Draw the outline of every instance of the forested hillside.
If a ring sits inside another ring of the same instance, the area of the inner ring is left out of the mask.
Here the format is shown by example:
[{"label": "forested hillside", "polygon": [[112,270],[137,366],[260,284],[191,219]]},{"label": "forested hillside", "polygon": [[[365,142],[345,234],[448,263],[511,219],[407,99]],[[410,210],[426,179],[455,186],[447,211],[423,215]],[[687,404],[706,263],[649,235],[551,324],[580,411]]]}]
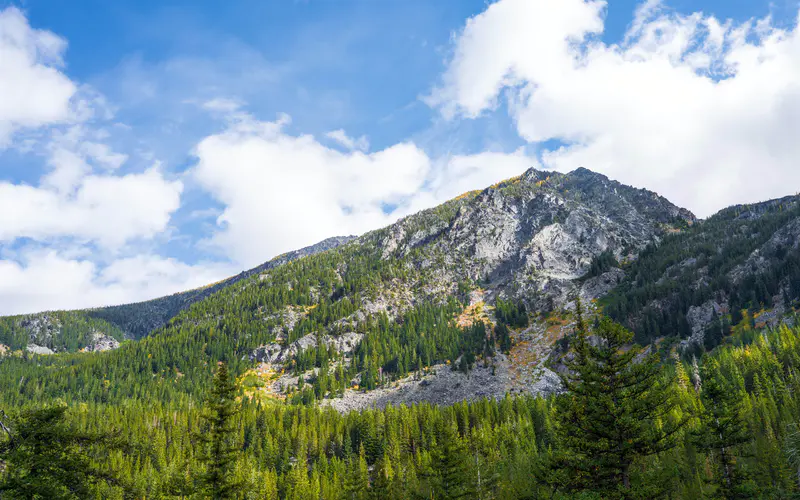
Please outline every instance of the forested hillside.
[{"label": "forested hillside", "polygon": [[98,318],[94,318],[81,311],[60,311],[21,316],[0,317],[0,343],[11,351],[26,350],[45,352],[72,352],[95,346],[98,342],[98,337],[103,339],[110,338],[118,342],[124,341],[124,332],[116,326]]},{"label": "forested hillside", "polygon": [[[352,237],[332,237],[311,246],[283,254],[259,266],[219,282],[195,289],[143,302],[84,310],[47,312],[0,318],[0,344],[6,349],[16,350],[20,349],[38,353],[55,352],[74,352],[84,349],[93,350],[100,343],[105,350],[118,347],[117,343],[104,342],[104,338],[112,338],[119,342],[125,339],[139,339],[161,327],[183,310],[222,289],[257,274],[299,258],[331,249],[352,239]],[[98,342],[97,334],[103,335]]]},{"label": "forested hillside", "polygon": [[[424,405],[340,414],[330,409],[243,398],[231,424],[232,463],[227,480],[243,486],[233,498],[414,498],[572,498],[582,487],[565,475],[569,456],[583,448],[563,439],[560,407],[569,395],[553,398],[509,397],[441,407]],[[796,494],[800,435],[796,426],[800,409],[797,395],[800,390],[800,330],[784,328],[762,333],[743,326],[730,340],[697,365],[669,362],[657,375],[671,392],[671,411],[662,417],[680,428],[667,449],[651,456],[634,453],[629,471],[630,489],[603,497],[648,498],[712,498],[733,492],[728,498],[788,498]],[[136,445],[132,448],[96,448],[91,462],[116,478],[117,484],[101,482],[90,488],[98,498],[179,498],[202,493],[206,451],[197,432],[203,428],[206,409],[200,400],[167,403],[139,398],[116,403],[98,401],[69,408],[66,417],[70,427],[94,434],[118,431],[117,438]],[[18,408],[19,399],[8,392],[2,392],[3,408]],[[717,440],[714,414],[730,421]],[[589,477],[584,486],[604,487]],[[667,425],[652,419],[645,425]]]},{"label": "forested hillside", "polygon": [[602,302],[606,313],[636,330],[638,342],[646,343],[663,336],[691,338],[694,343],[710,348],[718,344],[745,315],[755,324],[777,324],[784,315],[791,312],[800,298],[800,199],[795,196],[754,205],[730,207],[702,222],[682,229],[653,244],[641,252],[637,260],[625,268],[625,278]]},{"label": "forested hillside", "polygon": [[[530,170],[523,176],[466,195],[330,250],[262,268],[190,305],[148,337],[101,356],[80,354],[44,359],[33,365],[16,356],[0,364],[0,375],[18,379],[20,401],[52,398],[66,392],[76,400],[93,401],[146,396],[164,402],[202,394],[216,361],[225,361],[237,377],[263,360],[270,366],[254,374],[253,384],[265,387],[266,397],[291,398],[305,401],[342,396],[351,388],[390,388],[396,381],[436,366],[458,363],[464,373],[471,371],[480,355],[498,378],[497,396],[517,383],[502,374],[512,369],[510,346],[509,338],[494,339],[492,306],[501,295],[535,313],[567,306],[571,294],[578,293],[592,298],[605,290],[580,280],[598,256],[610,252],[619,257],[634,253],[675,225],[695,219],[656,194],[627,187],[586,170],[561,175]],[[547,351],[555,339],[550,334],[534,342],[529,349]],[[355,345],[345,348],[340,339],[353,338]],[[517,385],[528,391],[524,378]],[[499,339],[506,349],[495,349]],[[280,391],[268,389],[278,383]]]},{"label": "forested hillside", "polygon": [[[19,492],[31,473],[38,439],[55,438],[69,451],[51,460],[85,465],[85,494],[47,493],[52,498],[440,498],[591,498],[591,490],[602,498],[788,498],[798,492],[800,436],[797,432],[800,330],[792,328],[798,295],[800,204],[796,198],[727,209],[703,222],[652,192],[631,188],[584,169],[567,174],[536,171],[460,197],[354,239],[338,239],[287,255],[207,289],[153,302],[157,315],[142,304],[101,310],[43,314],[0,319],[0,342],[11,347],[0,352],[0,407],[5,436],[0,443],[0,491]],[[153,332],[104,352],[94,352],[100,333],[116,342],[155,325]],[[59,354],[41,355],[27,348],[34,338]],[[58,478],[52,479],[50,492],[64,492]]]},{"label": "forested hillside", "polygon": [[85,311],[89,316],[105,320],[123,330],[129,338],[137,339],[146,336],[154,330],[164,325],[182,310],[224,288],[268,269],[282,265],[295,259],[325,251],[340,245],[348,241],[354,237],[332,237],[310,246],[283,254],[259,266],[214,284],[210,284],[204,287],[159,298],[144,302],[93,309]]}]

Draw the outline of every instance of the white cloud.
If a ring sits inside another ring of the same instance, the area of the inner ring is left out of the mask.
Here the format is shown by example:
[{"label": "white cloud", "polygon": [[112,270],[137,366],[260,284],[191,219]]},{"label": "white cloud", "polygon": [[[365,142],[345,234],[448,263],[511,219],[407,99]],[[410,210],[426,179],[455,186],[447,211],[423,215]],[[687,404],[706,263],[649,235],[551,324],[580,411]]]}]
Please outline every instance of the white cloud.
[{"label": "white cloud", "polygon": [[435,91],[429,102],[441,106],[444,113],[450,117],[459,112],[469,117],[476,117],[483,111],[496,106],[496,98],[503,87],[514,86],[539,75],[561,74],[569,70],[572,64],[573,42],[583,40],[587,34],[600,32],[603,27],[601,15],[606,3],[600,1],[585,3],[581,0],[566,0],[555,2],[548,0],[505,0],[490,5],[485,12],[468,20],[463,32],[459,36],[454,57],[444,77],[443,87]]},{"label": "white cloud", "polygon": [[651,0],[637,10],[623,43],[608,45],[592,37],[603,30],[605,2],[574,0],[501,0],[470,20],[456,39],[455,53],[439,87],[428,100],[447,116],[474,117],[494,107],[505,90],[519,135],[533,144],[556,138],[568,145],[543,157],[546,165],[563,171],[582,166],[600,171],[625,182],[653,189],[703,216],[732,203],[756,201],[793,193],[800,184],[800,144],[796,132],[800,119],[800,35],[797,28],[781,31],[766,19],[737,25],[698,13],[682,16]]},{"label": "white cloud", "polygon": [[[14,146],[19,153],[46,158],[47,169],[36,186],[29,180],[36,177],[35,171],[27,174],[28,183],[0,182],[0,244],[13,243],[21,237],[56,245],[63,239],[79,241],[117,250],[134,238],[151,238],[166,229],[171,214],[179,207],[182,182],[167,180],[157,168],[116,176],[107,174],[120,168],[128,159],[127,155],[113,150],[106,142],[111,137],[107,129],[97,128],[103,121],[113,118],[111,107],[102,95],[89,87],[76,84],[61,72],[66,41],[51,32],[33,29],[21,11],[12,7],[0,12],[0,146]],[[15,132],[22,134],[23,129],[31,129],[15,143]],[[95,166],[104,169],[104,175],[94,173]]]},{"label": "white cloud", "polygon": [[413,195],[404,211],[406,213],[414,213],[432,207],[466,192],[478,189],[483,189],[498,182],[518,175],[532,167],[538,167],[536,160],[526,155],[521,147],[520,149],[510,154],[494,152],[487,152],[470,155],[457,155],[439,160],[424,188]]},{"label": "white cloud", "polygon": [[53,170],[42,178],[42,186],[54,189],[58,194],[67,195],[73,191],[87,174],[91,172],[91,168],[80,155],[68,149],[60,148],[56,148],[50,155],[48,159],[48,163]]},{"label": "white cloud", "polygon": [[226,207],[217,222],[224,228],[214,236],[213,242],[226,250],[227,254],[239,262],[255,264],[273,255],[302,246],[335,234],[359,233],[386,223],[389,219],[382,210],[382,203],[400,203],[405,197],[419,189],[430,166],[427,156],[412,144],[399,144],[385,150],[368,155],[358,152],[344,153],[324,147],[310,136],[295,137],[284,134],[280,128],[289,118],[281,117],[279,121],[263,123],[250,119],[232,124],[225,132],[205,138],[198,144],[195,153],[199,161],[193,173],[198,182]]},{"label": "white cloud", "polygon": [[26,251],[20,262],[9,260],[0,260],[0,314],[18,314],[57,309],[73,309],[134,302],[148,299],[202,286],[233,274],[234,270],[228,266],[211,263],[188,265],[172,259],[151,255],[144,255],[116,260],[103,269],[91,261],[51,250]]},{"label": "white cloud", "polygon": [[366,152],[369,147],[369,142],[365,135],[356,139],[349,137],[343,129],[339,129],[326,133],[326,137],[330,138],[348,150],[356,150]]},{"label": "white cloud", "polygon": [[32,29],[21,11],[13,7],[0,11],[0,147],[7,146],[14,131],[22,127],[36,127],[69,121],[75,114],[70,102],[78,90],[77,86],[58,69],[62,64],[62,56],[66,46],[66,41],[50,32]]},{"label": "white cloud", "polygon": [[67,237],[93,242],[112,249],[118,248],[134,238],[150,238],[166,229],[171,213],[178,208],[183,187],[181,181],[167,181],[155,167],[142,173],[122,176],[86,176],[77,181],[71,169],[79,170],[83,166],[73,157],[64,158],[61,168],[55,171],[59,175],[46,177],[46,182],[54,185],[61,189],[76,184],[74,194],[66,194],[55,189],[0,182],[0,242],[24,238],[46,241]]},{"label": "white cloud", "polygon": [[[16,153],[42,159],[44,170],[36,184],[37,170],[26,171],[25,182],[0,181],[0,314],[28,312],[44,309],[84,307],[146,299],[219,280],[233,271],[228,264],[203,263],[190,265],[148,253],[137,255],[137,249],[152,246],[152,240],[168,231],[171,215],[179,208],[183,182],[168,179],[153,158],[149,169],[131,168],[123,175],[117,174],[129,157],[109,146],[113,134],[103,125],[113,118],[113,109],[104,96],[88,86],[75,83],[62,72],[66,41],[49,31],[32,29],[21,10],[10,8],[0,11],[0,148],[13,147]],[[111,129],[115,131],[125,124],[114,123]]]},{"label": "white cloud", "polygon": [[279,253],[313,243],[329,236],[361,233],[387,224],[408,213],[437,204],[470,189],[482,188],[491,183],[520,173],[533,164],[521,151],[508,155],[496,153],[448,158],[433,161],[413,143],[401,143],[370,154],[357,151],[342,152],[325,147],[310,136],[290,136],[281,129],[290,119],[285,115],[275,122],[259,122],[251,117],[240,115],[224,132],[207,137],[198,144],[195,151],[198,161],[193,170],[193,178],[226,207],[217,220],[220,228],[210,241],[242,265],[255,265]]},{"label": "white cloud", "polygon": [[95,131],[91,131],[80,125],[71,125],[64,130],[54,129],[50,131],[50,136],[44,143],[35,141],[31,145],[24,148],[24,152],[32,152],[36,150],[48,155],[47,163],[51,170],[40,179],[42,187],[51,188],[65,195],[71,193],[81,183],[83,178],[93,172],[93,165],[98,165],[107,170],[115,170],[122,166],[129,157],[124,154],[114,152],[108,145],[93,141],[107,138],[107,132],[102,129]]}]

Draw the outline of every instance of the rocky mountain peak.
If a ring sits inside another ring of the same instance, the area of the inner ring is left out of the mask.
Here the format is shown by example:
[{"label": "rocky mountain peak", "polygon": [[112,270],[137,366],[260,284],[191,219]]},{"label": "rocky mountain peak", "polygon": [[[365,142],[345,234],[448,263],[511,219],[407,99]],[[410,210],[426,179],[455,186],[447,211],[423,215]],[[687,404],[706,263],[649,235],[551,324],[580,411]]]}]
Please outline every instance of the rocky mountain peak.
[{"label": "rocky mountain peak", "polygon": [[418,266],[423,268],[436,261],[444,263],[452,283],[467,280],[492,283],[498,290],[528,302],[537,309],[565,302],[578,285],[576,281],[587,273],[594,259],[604,252],[610,252],[618,259],[633,259],[640,248],[661,237],[672,226],[695,221],[694,215],[652,192],[624,185],[584,168],[566,174],[530,169],[520,176],[497,184],[477,193],[467,194],[436,208],[406,218],[379,232],[383,259],[401,258],[415,251],[419,256]]}]

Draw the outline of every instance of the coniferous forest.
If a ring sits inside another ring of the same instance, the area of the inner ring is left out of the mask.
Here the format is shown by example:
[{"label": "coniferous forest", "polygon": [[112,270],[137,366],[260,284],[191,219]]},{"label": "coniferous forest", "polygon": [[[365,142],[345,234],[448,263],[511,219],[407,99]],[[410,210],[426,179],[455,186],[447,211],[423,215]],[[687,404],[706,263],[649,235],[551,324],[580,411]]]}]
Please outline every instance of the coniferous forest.
[{"label": "coniferous forest", "polygon": [[[3,391],[1,498],[504,498],[792,498],[800,489],[800,329],[753,330],[744,322],[726,342],[700,359],[665,358],[629,346],[634,334],[609,319],[584,320],[578,312],[576,333],[570,339],[569,375],[564,381],[568,392],[550,398],[512,397],[439,407],[425,404],[344,414],[309,404],[289,404],[248,399],[224,362],[208,368],[215,376],[194,398],[153,372],[129,387],[146,398],[114,391],[107,379],[77,388],[84,401],[34,391],[25,397],[23,364],[3,363],[3,377],[20,379],[20,391]],[[67,370],[81,385],[79,372],[98,368],[70,362],[57,366],[35,359],[44,371]]]},{"label": "coniferous forest", "polygon": [[[688,307],[669,285],[648,287],[647,266],[663,270],[686,258],[686,244],[705,240],[691,228],[644,249],[638,261],[622,264],[605,252],[589,266],[589,278],[624,264],[629,278],[598,303],[586,308],[578,301],[558,313],[575,328],[557,343],[563,392],[549,396],[509,395],[447,405],[421,403],[341,413],[323,403],[346,392],[381,389],[404,377],[418,378],[437,363],[470,376],[477,366],[490,366],[514,349],[515,333],[547,318],[529,311],[523,302],[497,297],[493,310],[494,322],[478,321],[461,325],[454,319],[466,309],[479,283],[464,281],[445,298],[423,300],[398,314],[357,315],[358,305],[381,294],[386,283],[418,283],[413,292],[421,296],[434,278],[411,263],[420,249],[401,259],[382,259],[377,245],[346,246],[285,264],[221,290],[187,308],[152,334],[108,352],[66,352],[45,357],[22,350],[26,335],[15,318],[3,319],[0,332],[14,350],[0,359],[0,498],[108,499],[205,498],[265,499],[474,498],[484,499],[583,498],[794,498],[800,495],[800,328],[758,326],[752,314],[770,305],[733,291],[731,303],[743,308],[724,315],[724,330],[696,350],[677,349],[681,334],[662,321],[658,338],[631,312],[642,296],[672,297],[680,307]],[[250,352],[281,335],[285,344],[323,332],[333,335],[352,330],[363,336],[346,364],[340,352],[321,342],[282,361],[286,373],[314,375],[277,397],[261,397]],[[65,327],[57,347],[80,347],[91,332],[101,327],[122,337],[121,332],[84,313],[53,313]],[[708,258],[712,268],[729,269],[737,256],[751,251],[753,235]],[[725,221],[737,216],[724,213],[706,223],[711,230],[725,231]],[[756,279],[794,268],[777,261]],[[778,204],[768,215],[777,227],[787,217]],[[281,311],[304,311],[288,324]],[[453,217],[440,209],[425,216]],[[383,236],[381,232],[365,236],[367,243]],[[779,256],[792,263],[793,249]]]},{"label": "coniferous forest", "polygon": [[0,500],[800,500],[800,31],[800,0],[437,0],[111,1],[0,0]]},{"label": "coniferous forest", "polygon": [[[699,224],[663,215],[657,239],[642,244],[634,260],[628,245],[591,254],[574,289],[622,273],[621,281],[599,300],[542,298],[522,280],[504,288],[502,280],[521,271],[481,273],[470,253],[454,252],[444,229],[392,255],[385,248],[396,227],[373,231],[350,243],[252,272],[188,305],[143,338],[122,328],[139,322],[140,306],[100,317],[92,310],[0,318],[0,483],[0,498],[73,499],[369,499],[373,498],[470,499],[796,498],[800,493],[800,330],[795,317],[798,247],[770,243],[798,217],[796,198],[752,207],[732,207]],[[341,396],[391,390],[409,379],[422,386],[433,369],[451,370],[467,380],[479,371],[499,378],[498,365],[513,366],[533,332],[550,333],[547,357],[537,361],[560,375],[561,390],[532,394],[505,392],[452,404],[421,402],[339,412],[330,403]],[[531,170],[532,182],[515,178],[479,194],[471,193],[401,222],[411,235],[454,226],[471,204],[495,197],[513,201],[584,190],[583,202],[608,179],[578,171],[578,189],[566,190],[570,175],[550,180]],[[690,333],[687,311],[715,301],[720,304],[699,343],[684,345]],[[84,352],[98,331],[122,341],[117,348],[103,352]],[[32,341],[45,343],[57,353],[42,356],[25,347]],[[770,325],[756,318],[779,306],[783,319]],[[266,390],[275,377],[295,377],[278,391]],[[350,351],[335,342],[357,337]]]}]

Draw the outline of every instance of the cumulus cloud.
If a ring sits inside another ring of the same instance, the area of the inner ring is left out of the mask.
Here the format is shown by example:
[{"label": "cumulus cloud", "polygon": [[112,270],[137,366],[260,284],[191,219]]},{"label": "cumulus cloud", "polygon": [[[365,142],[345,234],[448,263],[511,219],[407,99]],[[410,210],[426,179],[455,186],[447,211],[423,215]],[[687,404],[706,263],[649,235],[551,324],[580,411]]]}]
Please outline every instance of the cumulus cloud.
[{"label": "cumulus cloud", "polygon": [[[109,248],[118,248],[133,238],[150,238],[166,229],[171,213],[179,207],[182,185],[181,181],[167,181],[158,169],[153,168],[142,173],[114,176],[87,175],[78,181],[74,194],[65,194],[54,189],[4,182],[0,182],[0,242],[9,242],[19,238],[28,238],[46,242],[59,238],[68,237],[96,243]],[[55,171],[59,174],[57,178],[48,177],[47,181],[62,188],[68,184],[75,183],[75,178],[66,179],[72,172],[66,173],[64,169]],[[77,170],[83,167],[75,158],[63,159],[64,163]]]},{"label": "cumulus cloud", "polygon": [[520,150],[512,155],[492,153],[474,156],[460,156],[433,160],[413,143],[400,143],[377,152],[341,151],[328,148],[309,135],[292,136],[284,132],[283,127],[290,119],[285,115],[273,122],[262,122],[240,114],[225,131],[205,138],[195,148],[197,163],[192,172],[193,178],[226,207],[217,220],[219,229],[210,241],[235,260],[246,265],[253,265],[279,253],[313,243],[329,236],[361,233],[387,224],[411,212],[434,205],[468,190],[482,188],[495,181],[518,174],[533,164]]},{"label": "cumulus cloud", "polygon": [[238,261],[254,265],[269,256],[302,246],[338,233],[357,233],[380,226],[389,220],[382,208],[383,203],[401,203],[404,197],[420,188],[431,165],[426,155],[412,144],[400,144],[369,155],[359,152],[345,153],[324,147],[311,136],[291,136],[283,133],[282,126],[289,120],[286,116],[275,122],[260,122],[250,119],[235,123],[222,133],[206,137],[196,147],[198,162],[192,173],[197,181],[226,207],[217,222],[224,228],[213,237],[213,242]]},{"label": "cumulus cloud", "polygon": [[425,187],[417,192],[409,199],[408,204],[404,209],[404,213],[414,213],[432,207],[466,192],[487,187],[500,181],[517,176],[529,168],[539,166],[535,159],[527,155],[523,148],[512,153],[486,152],[470,155],[458,155],[442,158],[436,161]]},{"label": "cumulus cloud", "polygon": [[206,110],[218,112],[233,112],[238,110],[243,105],[239,100],[227,98],[214,98],[203,103],[202,106]]},{"label": "cumulus cloud", "polygon": [[[167,180],[158,168],[121,175],[111,175],[127,161],[128,155],[115,151],[104,142],[110,133],[97,125],[112,116],[104,97],[91,88],[74,83],[61,71],[67,41],[48,31],[33,29],[21,11],[12,7],[0,11],[0,147],[14,146],[21,153],[46,158],[46,170],[36,186],[29,180],[37,174],[28,175],[26,183],[0,182],[0,244],[9,244],[23,237],[46,243],[68,238],[116,250],[135,238],[151,238],[166,228],[171,214],[179,207],[182,182]],[[15,133],[36,132],[17,145]],[[103,170],[101,174],[95,173],[95,167]]]},{"label": "cumulus cloud", "polygon": [[50,249],[25,252],[20,260],[0,260],[0,314],[21,314],[46,310],[82,308],[133,302],[148,299],[202,286],[232,274],[233,270],[226,265],[211,263],[189,265],[176,260],[148,254],[117,260],[102,268],[90,260],[78,258]]},{"label": "cumulus cloud", "polygon": [[596,37],[604,29],[605,2],[577,0],[501,0],[469,20],[456,39],[455,52],[440,85],[427,100],[446,116],[472,118],[494,108],[505,97],[520,136],[533,145],[556,138],[566,145],[543,156],[544,165],[564,171],[584,166],[632,184],[652,189],[704,216],[726,205],[792,194],[800,184],[800,143],[795,135],[800,118],[800,36],[797,29],[778,29],[769,18],[737,24],[699,13],[683,15],[669,9],[662,2],[649,0],[638,8],[622,43],[605,44]]},{"label": "cumulus cloud", "polygon": [[128,159],[128,155],[122,153],[114,152],[108,145],[95,142],[86,141],[81,144],[81,146],[83,153],[94,160],[95,162],[104,167],[112,170],[120,168]]},{"label": "cumulus cloud", "polygon": [[66,41],[50,32],[32,29],[21,11],[13,7],[0,11],[0,147],[7,146],[14,131],[22,127],[34,127],[68,121],[75,114],[71,102],[79,88],[60,71]]}]

